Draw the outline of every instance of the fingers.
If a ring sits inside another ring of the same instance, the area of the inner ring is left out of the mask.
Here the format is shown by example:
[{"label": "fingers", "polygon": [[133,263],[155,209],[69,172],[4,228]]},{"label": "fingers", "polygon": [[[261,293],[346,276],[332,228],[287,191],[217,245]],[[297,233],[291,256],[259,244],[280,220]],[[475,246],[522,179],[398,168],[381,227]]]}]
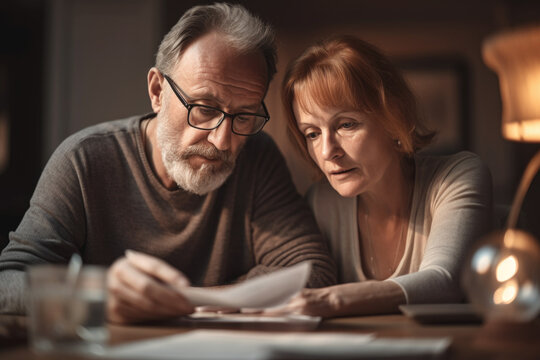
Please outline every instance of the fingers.
[{"label": "fingers", "polygon": [[189,280],[180,272],[161,260],[157,258],[138,252],[131,250],[126,250],[126,257],[133,266],[143,271],[172,286],[182,287],[189,286],[190,284]]},{"label": "fingers", "polygon": [[129,270],[118,273],[119,280],[126,286],[126,294],[127,299],[132,299],[132,302],[141,303],[141,307],[145,307],[146,304],[150,304],[149,311],[155,304],[166,307],[173,307],[177,304],[179,310],[185,308],[184,303],[188,301],[167,282],[163,282],[158,280],[154,273],[140,270],[133,266],[132,262],[128,260]]},{"label": "fingers", "polygon": [[305,314],[306,308],[306,301],[302,292],[292,297],[286,304],[281,306],[265,309],[263,313],[266,315],[276,316],[280,316],[292,314]]},{"label": "fingers", "polygon": [[323,288],[321,289],[304,289],[299,293],[290,299],[288,303],[281,307],[269,309],[265,310],[265,314],[276,316],[283,315],[294,314],[314,316],[330,317],[333,316],[334,310],[333,300],[334,296],[328,288]]},{"label": "fingers", "polygon": [[110,321],[122,323],[129,323],[153,319],[157,319],[188,314],[193,312],[194,308],[175,288],[182,288],[188,281],[180,272],[158,259],[139,253],[130,253],[129,255],[116,261],[110,269],[108,275],[108,287],[109,291],[108,308],[108,316]]},{"label": "fingers", "polygon": [[156,311],[145,311],[138,308],[127,302],[123,302],[121,299],[115,298],[110,298],[107,303],[108,319],[110,322],[124,324],[128,324],[152,320],[164,319],[176,316],[178,316],[178,314],[160,309]]},{"label": "fingers", "polygon": [[107,317],[110,322],[123,324],[130,323],[147,320],[149,319],[144,318],[144,313],[138,309],[134,307],[129,303],[123,301],[117,297],[109,297],[107,304]]}]

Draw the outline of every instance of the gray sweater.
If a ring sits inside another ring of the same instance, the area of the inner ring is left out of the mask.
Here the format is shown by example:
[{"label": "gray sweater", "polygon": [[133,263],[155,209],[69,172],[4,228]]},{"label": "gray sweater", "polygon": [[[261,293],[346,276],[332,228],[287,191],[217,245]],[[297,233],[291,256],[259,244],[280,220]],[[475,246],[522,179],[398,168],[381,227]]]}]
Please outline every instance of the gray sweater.
[{"label": "gray sweater", "polygon": [[[91,126],[67,138],[57,149],[44,169],[30,203],[30,207],[16,231],[10,234],[10,242],[0,256],[0,294],[0,310],[8,308],[23,295],[8,282],[22,282],[22,272],[28,265],[42,263],[66,263],[73,252],[79,252],[86,264],[109,265],[124,254],[125,249],[132,249],[158,257],[182,271],[196,287],[227,284],[311,259],[313,267],[308,286],[319,287],[335,283],[335,268],[308,207],[295,189],[282,156],[271,138],[263,133],[249,138],[238,157],[235,170],[220,188],[202,197],[180,189],[171,191],[163,187],[150,168],[143,148],[140,126],[141,116]],[[17,270],[18,275],[6,276],[7,270]]]}]

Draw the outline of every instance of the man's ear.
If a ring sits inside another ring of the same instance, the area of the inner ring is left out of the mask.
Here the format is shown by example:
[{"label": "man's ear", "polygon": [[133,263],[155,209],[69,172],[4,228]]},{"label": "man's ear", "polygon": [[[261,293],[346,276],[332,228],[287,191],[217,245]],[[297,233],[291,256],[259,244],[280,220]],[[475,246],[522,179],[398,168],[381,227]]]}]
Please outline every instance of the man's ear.
[{"label": "man's ear", "polygon": [[153,67],[149,70],[147,78],[148,84],[148,91],[151,103],[152,108],[155,113],[159,113],[162,105],[163,87],[162,89],[163,79],[164,79],[160,71],[157,68]]}]

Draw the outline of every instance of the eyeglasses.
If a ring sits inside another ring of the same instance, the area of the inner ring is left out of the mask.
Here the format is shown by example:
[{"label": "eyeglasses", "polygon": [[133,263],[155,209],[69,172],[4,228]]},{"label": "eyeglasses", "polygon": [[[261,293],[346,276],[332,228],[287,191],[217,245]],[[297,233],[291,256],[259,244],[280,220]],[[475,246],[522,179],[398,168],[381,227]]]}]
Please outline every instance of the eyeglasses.
[{"label": "eyeglasses", "polygon": [[264,102],[261,103],[264,114],[259,114],[243,112],[234,114],[230,114],[225,112],[220,109],[210,106],[199,104],[189,104],[181,94],[182,90],[169,76],[163,74],[176,96],[188,110],[187,121],[190,126],[202,130],[212,130],[218,128],[227,116],[231,118],[231,129],[234,134],[245,136],[249,136],[254,135],[261,131],[270,118]]}]

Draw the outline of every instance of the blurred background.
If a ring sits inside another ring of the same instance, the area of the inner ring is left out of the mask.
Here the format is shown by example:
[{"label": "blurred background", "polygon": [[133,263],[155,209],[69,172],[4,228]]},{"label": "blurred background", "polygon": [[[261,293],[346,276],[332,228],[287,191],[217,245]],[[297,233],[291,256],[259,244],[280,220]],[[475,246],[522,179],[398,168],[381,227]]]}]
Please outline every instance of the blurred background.
[{"label": "blurred background", "polygon": [[[212,2],[182,0],[5,0],[0,3],[0,250],[7,241],[8,233],[16,228],[29,205],[29,200],[44,165],[53,151],[65,137],[92,124],[152,111],[146,89],[146,73],[152,65],[160,40],[186,9],[194,5]],[[470,150],[480,155],[492,171],[495,202],[502,221],[526,165],[538,148],[537,144],[514,143],[503,139],[501,133],[501,103],[497,76],[484,64],[481,54],[482,42],[492,34],[520,26],[540,23],[540,1],[526,0],[385,0],[369,1],[355,0],[249,1],[237,1],[276,27],[278,38],[278,73],[270,88],[266,101],[272,118],[266,129],[275,139],[286,158],[298,190],[303,194],[313,180],[310,169],[294,151],[286,136],[279,95],[279,87],[286,64],[313,42],[333,34],[344,33],[356,35],[378,46],[401,68],[418,98],[422,113],[428,125],[440,132],[437,143],[427,151],[435,153],[450,153],[462,150]],[[524,203],[521,225],[539,237],[540,183],[535,179]]]}]

